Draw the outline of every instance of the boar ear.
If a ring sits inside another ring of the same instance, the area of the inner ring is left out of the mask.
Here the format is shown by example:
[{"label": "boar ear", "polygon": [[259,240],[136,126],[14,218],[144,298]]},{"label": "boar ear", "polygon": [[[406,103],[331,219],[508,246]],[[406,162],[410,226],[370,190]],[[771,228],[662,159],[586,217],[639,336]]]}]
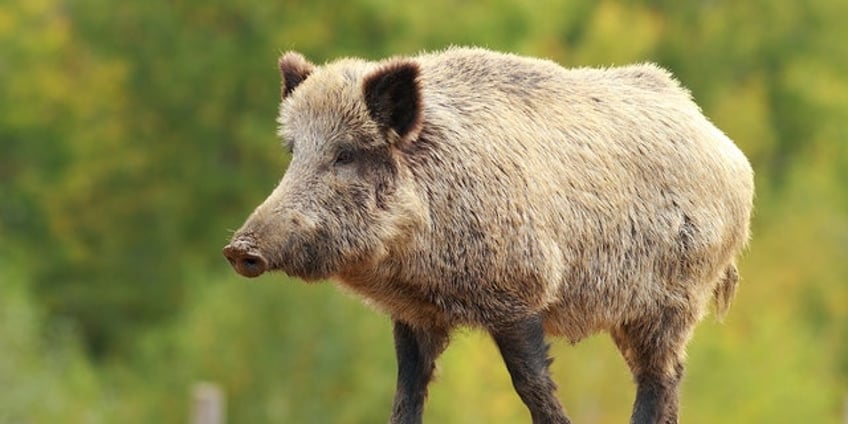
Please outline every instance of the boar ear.
[{"label": "boar ear", "polygon": [[363,90],[366,105],[372,119],[385,129],[394,131],[403,142],[415,139],[420,131],[422,123],[421,96],[418,78],[420,71],[417,63],[406,60],[396,60],[385,65],[373,72],[365,78]]},{"label": "boar ear", "polygon": [[311,74],[314,69],[314,65],[303,57],[300,53],[294,52],[287,52],[279,59],[278,64],[280,71],[282,80],[281,89],[281,97],[285,98],[301,83]]}]

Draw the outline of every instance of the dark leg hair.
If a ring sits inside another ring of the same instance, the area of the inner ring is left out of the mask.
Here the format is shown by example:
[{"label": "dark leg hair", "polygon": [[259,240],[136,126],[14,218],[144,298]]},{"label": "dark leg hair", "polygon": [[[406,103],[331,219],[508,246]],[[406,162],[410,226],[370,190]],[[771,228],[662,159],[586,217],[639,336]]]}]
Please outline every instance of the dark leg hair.
[{"label": "dark leg hair", "polygon": [[424,402],[427,395],[427,387],[432,377],[436,359],[447,346],[449,331],[444,329],[422,329],[414,328],[400,321],[394,321],[394,337],[398,368],[397,385],[390,424],[421,424]]},{"label": "dark leg hair", "polygon": [[555,395],[556,386],[551,378],[548,368],[551,361],[547,356],[548,346],[544,340],[544,333],[542,319],[538,316],[533,316],[526,319],[490,330],[492,335],[502,355],[513,382],[513,386],[530,411],[534,424],[548,423],[565,424],[570,423],[559,401]]},{"label": "dark leg hair", "polygon": [[658,317],[652,317],[620,326],[611,332],[612,337],[628,364],[638,386],[630,424],[676,424],[678,420],[678,392],[684,369],[683,358],[686,344],[695,324],[694,318],[685,311],[667,309]]}]

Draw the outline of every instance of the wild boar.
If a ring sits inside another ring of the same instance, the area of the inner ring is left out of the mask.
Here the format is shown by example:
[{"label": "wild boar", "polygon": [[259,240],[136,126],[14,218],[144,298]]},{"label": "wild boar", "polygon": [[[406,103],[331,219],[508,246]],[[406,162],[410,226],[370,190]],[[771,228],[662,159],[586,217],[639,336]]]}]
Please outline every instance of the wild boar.
[{"label": "wild boar", "polygon": [[251,278],[275,269],[308,281],[331,279],[393,318],[398,378],[391,423],[419,423],[435,362],[456,326],[473,326],[492,333],[518,394],[529,409],[534,423],[568,423],[550,375],[546,334],[577,341],[595,332],[608,331],[631,369],[637,386],[632,423],[677,423],[678,391],[687,343],[712,298],[719,316],[726,312],[738,282],[735,260],[748,242],[754,179],[749,162],[737,146],[705,117],[688,92],[668,72],[651,63],[603,69],[565,69],[554,62],[474,48],[450,48],[443,51],[374,62],[347,58],[317,67],[296,52],[287,53],[278,61],[283,81],[279,120],[281,137],[293,157],[279,185],[238,230],[223,251],[238,273]]}]

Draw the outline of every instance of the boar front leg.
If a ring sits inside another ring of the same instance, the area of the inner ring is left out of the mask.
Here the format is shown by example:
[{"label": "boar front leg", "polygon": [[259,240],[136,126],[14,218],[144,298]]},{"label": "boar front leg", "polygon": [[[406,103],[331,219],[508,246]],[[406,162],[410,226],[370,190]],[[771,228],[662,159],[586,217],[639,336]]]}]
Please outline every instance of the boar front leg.
[{"label": "boar front leg", "polygon": [[534,424],[566,424],[570,423],[564,412],[562,407],[555,395],[556,386],[550,375],[548,367],[551,361],[547,356],[548,346],[545,342],[543,324],[540,316],[532,316],[525,319],[495,328],[490,331],[500,351],[511,377],[514,388],[529,409]]},{"label": "boar front leg", "polygon": [[449,332],[440,328],[419,329],[399,321],[395,321],[393,330],[398,367],[397,385],[390,424],[418,424],[422,423],[423,406],[427,393],[427,387],[432,377],[437,357],[443,352],[447,345]]}]

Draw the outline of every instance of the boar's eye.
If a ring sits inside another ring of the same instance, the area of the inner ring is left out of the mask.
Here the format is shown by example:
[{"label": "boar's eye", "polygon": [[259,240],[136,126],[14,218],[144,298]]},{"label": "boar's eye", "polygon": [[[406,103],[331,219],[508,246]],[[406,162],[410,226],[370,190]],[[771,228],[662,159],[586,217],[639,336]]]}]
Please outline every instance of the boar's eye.
[{"label": "boar's eye", "polygon": [[353,151],[349,150],[341,150],[337,155],[334,162],[335,165],[346,165],[352,163],[354,160],[355,155]]}]

